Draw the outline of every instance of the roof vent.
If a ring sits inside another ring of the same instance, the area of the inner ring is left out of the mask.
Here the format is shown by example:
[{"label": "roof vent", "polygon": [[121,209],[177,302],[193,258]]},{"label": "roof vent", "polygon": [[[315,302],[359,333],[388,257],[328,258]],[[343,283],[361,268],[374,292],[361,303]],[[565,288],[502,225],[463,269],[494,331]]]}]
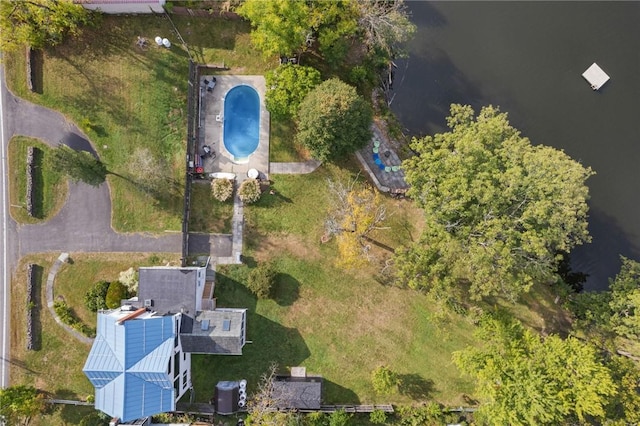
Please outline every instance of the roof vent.
[{"label": "roof vent", "polygon": [[151,299],[145,299],[144,302],[144,307],[152,307],[153,305],[153,300]]}]

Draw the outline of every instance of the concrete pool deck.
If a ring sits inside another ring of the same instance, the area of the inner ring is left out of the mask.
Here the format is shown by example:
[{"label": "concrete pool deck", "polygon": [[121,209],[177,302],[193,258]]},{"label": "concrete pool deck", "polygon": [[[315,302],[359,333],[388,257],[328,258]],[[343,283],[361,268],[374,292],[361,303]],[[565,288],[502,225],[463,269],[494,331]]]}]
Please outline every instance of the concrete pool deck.
[{"label": "concrete pool deck", "polygon": [[[219,75],[208,74],[200,76],[200,99],[199,122],[200,133],[197,150],[198,155],[203,154],[203,148],[206,144],[217,154],[215,158],[205,158],[202,165],[206,174],[219,172],[235,174],[238,183],[247,178],[248,169],[256,169],[268,178],[269,172],[269,137],[270,117],[265,105],[266,82],[263,76]],[[255,152],[249,156],[247,163],[239,164],[233,162],[233,155],[226,150],[223,139],[224,113],[224,99],[229,90],[239,85],[249,85],[256,90],[260,98],[260,116],[259,143]],[[208,92],[204,83],[205,79],[209,81],[214,77],[216,78],[216,83],[212,92]]]}]

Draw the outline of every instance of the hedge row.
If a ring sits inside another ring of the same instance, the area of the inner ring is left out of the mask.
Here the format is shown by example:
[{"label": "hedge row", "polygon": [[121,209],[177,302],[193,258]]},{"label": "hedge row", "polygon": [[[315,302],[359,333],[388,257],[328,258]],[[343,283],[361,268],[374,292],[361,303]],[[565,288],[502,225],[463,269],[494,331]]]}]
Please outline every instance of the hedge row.
[{"label": "hedge row", "polygon": [[27,269],[27,299],[26,301],[27,305],[27,309],[26,313],[27,317],[26,321],[27,329],[27,335],[26,346],[27,350],[34,350],[33,339],[33,310],[35,307],[33,291],[34,287],[34,281],[35,277],[34,270],[36,265],[32,264],[28,264]]},{"label": "hedge row", "polygon": [[27,165],[26,169],[27,175],[26,189],[26,193],[27,213],[32,217],[34,216],[33,205],[33,183],[34,165],[35,147],[29,145],[27,153]]},{"label": "hedge row", "polygon": [[79,332],[89,337],[95,337],[96,330],[92,328],[87,326],[78,319],[73,312],[71,308],[67,305],[65,301],[61,300],[55,300],[53,307],[56,314],[63,323],[68,325]]}]

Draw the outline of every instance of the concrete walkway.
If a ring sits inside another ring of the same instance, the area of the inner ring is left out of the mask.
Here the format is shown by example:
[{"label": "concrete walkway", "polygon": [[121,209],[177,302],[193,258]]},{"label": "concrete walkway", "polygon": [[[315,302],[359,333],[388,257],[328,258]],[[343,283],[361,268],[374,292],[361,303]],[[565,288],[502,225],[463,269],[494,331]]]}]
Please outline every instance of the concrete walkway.
[{"label": "concrete walkway", "polygon": [[271,162],[269,166],[269,172],[272,174],[306,174],[311,173],[317,169],[321,165],[320,161],[314,159],[303,162]]},{"label": "concrete walkway", "polygon": [[53,285],[59,268],[69,259],[69,253],[62,253],[54,263],[52,266],[47,278],[46,287],[46,298],[48,310],[57,323],[61,326],[76,339],[83,343],[90,344],[92,343],[94,339],[88,337],[79,332],[63,322],[58,316],[54,309],[54,298]]}]

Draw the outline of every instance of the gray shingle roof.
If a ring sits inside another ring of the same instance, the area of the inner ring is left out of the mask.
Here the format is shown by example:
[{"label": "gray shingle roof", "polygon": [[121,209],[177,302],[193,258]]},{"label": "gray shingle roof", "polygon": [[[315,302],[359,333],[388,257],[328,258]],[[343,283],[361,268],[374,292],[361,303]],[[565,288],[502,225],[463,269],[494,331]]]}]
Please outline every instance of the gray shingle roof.
[{"label": "gray shingle roof", "polygon": [[283,376],[277,376],[273,383],[273,397],[278,408],[287,409],[320,409],[321,405],[322,385],[322,376],[309,376],[302,378]]},{"label": "gray shingle roof", "polygon": [[182,312],[194,317],[196,306],[197,274],[197,268],[153,267],[140,267],[139,272],[138,301],[143,304],[145,300],[150,299],[153,301],[152,309],[160,314]]},{"label": "gray shingle roof", "polygon": [[[184,352],[197,353],[218,354],[241,355],[244,342],[245,332],[245,328],[246,309],[217,309],[213,311],[205,311],[199,312],[194,321],[190,333],[186,334],[181,334],[181,340]],[[228,321],[228,330],[225,329],[225,322]]]}]

